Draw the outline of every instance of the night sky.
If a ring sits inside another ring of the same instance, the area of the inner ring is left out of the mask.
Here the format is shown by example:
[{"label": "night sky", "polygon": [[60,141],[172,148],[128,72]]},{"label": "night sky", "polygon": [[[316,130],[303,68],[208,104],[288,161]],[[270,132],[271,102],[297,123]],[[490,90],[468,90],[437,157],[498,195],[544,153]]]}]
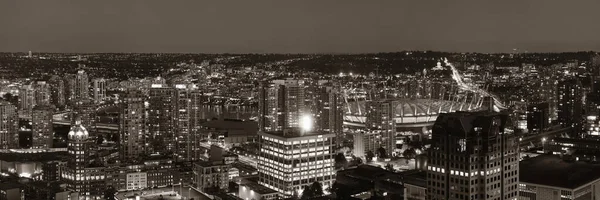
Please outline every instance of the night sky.
[{"label": "night sky", "polygon": [[323,0],[184,0],[180,1],[164,0],[102,0],[98,1],[20,0],[1,0],[0,5],[0,51],[69,52],[184,52],[207,53],[360,53],[411,50],[429,50],[473,52],[510,52],[515,48],[530,52],[595,50],[600,52],[600,0],[504,0],[500,1],[470,0],[435,1],[421,0],[349,0],[345,1]]}]

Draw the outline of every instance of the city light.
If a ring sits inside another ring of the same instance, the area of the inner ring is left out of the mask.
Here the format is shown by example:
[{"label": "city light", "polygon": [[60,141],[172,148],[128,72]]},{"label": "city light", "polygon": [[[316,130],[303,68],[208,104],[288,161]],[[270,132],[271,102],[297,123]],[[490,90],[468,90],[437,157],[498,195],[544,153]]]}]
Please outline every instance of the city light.
[{"label": "city light", "polygon": [[302,115],[300,119],[300,126],[303,131],[307,132],[312,130],[313,126],[313,120],[311,116],[307,114],[303,115]]}]

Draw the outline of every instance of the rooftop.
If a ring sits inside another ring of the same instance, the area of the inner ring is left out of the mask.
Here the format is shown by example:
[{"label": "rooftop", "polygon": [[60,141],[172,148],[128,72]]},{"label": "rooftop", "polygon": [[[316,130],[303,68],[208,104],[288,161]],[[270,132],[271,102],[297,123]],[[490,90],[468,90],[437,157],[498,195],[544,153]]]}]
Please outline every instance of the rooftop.
[{"label": "rooftop", "polygon": [[569,162],[563,161],[560,157],[553,155],[542,155],[521,161],[519,165],[519,179],[521,182],[544,185],[564,188],[573,189],[577,188],[596,180],[600,178],[600,165],[589,164],[582,162]]},{"label": "rooftop", "polygon": [[269,194],[276,193],[278,192],[274,190],[258,184],[259,183],[246,183],[239,186],[244,186],[257,193],[262,194]]},{"label": "rooftop", "polygon": [[259,132],[259,135],[265,135],[282,140],[286,140],[293,139],[291,140],[310,139],[308,138],[313,139],[316,137],[333,137],[336,135],[325,132],[314,131],[308,132],[301,131],[298,129],[290,129],[292,128],[281,131],[273,131]]}]

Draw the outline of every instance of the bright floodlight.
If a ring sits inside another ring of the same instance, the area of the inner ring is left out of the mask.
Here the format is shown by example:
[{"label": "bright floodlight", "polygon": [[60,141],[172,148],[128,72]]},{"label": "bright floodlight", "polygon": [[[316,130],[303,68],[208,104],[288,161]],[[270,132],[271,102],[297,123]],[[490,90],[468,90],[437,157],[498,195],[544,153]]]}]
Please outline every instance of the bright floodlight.
[{"label": "bright floodlight", "polygon": [[300,119],[300,126],[303,131],[311,131],[312,129],[313,124],[312,117],[309,115],[302,115]]}]

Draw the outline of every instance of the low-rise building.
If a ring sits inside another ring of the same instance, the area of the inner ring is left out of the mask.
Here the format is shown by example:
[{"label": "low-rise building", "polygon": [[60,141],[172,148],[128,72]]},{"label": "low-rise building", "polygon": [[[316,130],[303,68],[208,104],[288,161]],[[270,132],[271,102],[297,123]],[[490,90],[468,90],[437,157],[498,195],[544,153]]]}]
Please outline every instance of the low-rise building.
[{"label": "low-rise building", "polygon": [[558,156],[552,155],[541,155],[534,158],[527,159],[520,162],[519,167],[519,200],[566,200],[571,199],[575,200],[584,199],[600,199],[600,166],[581,162],[567,162]]},{"label": "low-rise building", "polygon": [[19,185],[18,184],[4,183],[0,183],[0,200],[20,200],[24,199],[22,191]]},{"label": "low-rise building", "polygon": [[264,186],[260,185],[257,183],[247,183],[239,186],[238,190],[238,196],[242,199],[256,199],[269,200],[276,199],[278,195],[277,191],[274,190]]},{"label": "low-rise building", "polygon": [[228,188],[229,178],[229,171],[230,165],[226,164],[222,161],[217,161],[213,162],[199,162],[195,164],[194,169],[194,173],[195,181],[194,183],[198,190],[202,191],[206,191],[212,189],[224,189]]}]

